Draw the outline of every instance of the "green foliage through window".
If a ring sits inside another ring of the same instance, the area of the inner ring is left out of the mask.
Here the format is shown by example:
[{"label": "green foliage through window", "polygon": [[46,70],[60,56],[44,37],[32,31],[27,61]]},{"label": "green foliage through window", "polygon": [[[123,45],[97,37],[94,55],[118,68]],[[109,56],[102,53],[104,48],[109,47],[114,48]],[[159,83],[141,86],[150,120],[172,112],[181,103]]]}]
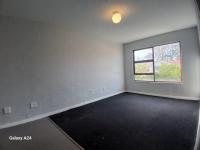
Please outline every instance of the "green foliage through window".
[{"label": "green foliage through window", "polygon": [[176,43],[169,44],[165,45],[157,46],[151,48],[139,50],[134,51],[134,70],[135,80],[150,81],[154,81],[175,82],[181,82],[181,70],[180,55],[181,57],[180,50],[180,43],[178,42]]},{"label": "green foliage through window", "polygon": [[156,80],[163,81],[167,80],[168,81],[176,81],[180,80],[181,76],[180,67],[180,65],[176,64],[171,64],[167,63],[165,64],[161,64],[159,68],[158,72],[155,72],[155,76]]}]

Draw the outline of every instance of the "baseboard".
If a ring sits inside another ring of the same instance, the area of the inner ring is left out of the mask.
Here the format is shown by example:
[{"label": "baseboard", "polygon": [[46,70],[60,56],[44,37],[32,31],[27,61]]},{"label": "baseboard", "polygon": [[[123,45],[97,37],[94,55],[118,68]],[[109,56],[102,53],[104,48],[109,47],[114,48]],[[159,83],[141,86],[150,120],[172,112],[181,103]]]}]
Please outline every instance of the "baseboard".
[{"label": "baseboard", "polygon": [[200,99],[200,98],[194,97],[189,97],[177,96],[167,95],[161,94],[151,93],[136,91],[126,90],[126,92],[138,94],[148,95],[153,96],[163,97],[176,99],[191,100],[199,101]]},{"label": "baseboard", "polygon": [[111,97],[119,94],[124,93],[124,91],[119,91],[108,95],[97,98],[87,101],[71,106],[63,108],[63,109],[56,110],[51,112],[46,113],[35,116],[29,118],[14,122],[8,123],[1,125],[0,124],[0,129],[6,128],[22,124],[26,123],[40,119],[51,116],[52,115],[59,113],[75,108],[88,104],[98,101],[103,100],[103,99]]}]

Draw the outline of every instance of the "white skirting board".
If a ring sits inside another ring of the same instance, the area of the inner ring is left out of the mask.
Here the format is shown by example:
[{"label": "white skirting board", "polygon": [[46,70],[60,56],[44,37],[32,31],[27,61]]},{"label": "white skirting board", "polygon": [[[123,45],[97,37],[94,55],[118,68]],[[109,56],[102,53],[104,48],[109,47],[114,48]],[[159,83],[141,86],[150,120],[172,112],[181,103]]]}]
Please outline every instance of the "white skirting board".
[{"label": "white skirting board", "polygon": [[36,120],[51,116],[52,115],[59,113],[75,108],[88,104],[101,100],[102,100],[109,97],[123,93],[124,93],[124,91],[120,91],[118,92],[117,92],[104,96],[97,98],[87,101],[71,106],[61,109],[50,112],[49,112],[35,116],[29,118],[14,122],[8,123],[1,125],[0,124],[0,129],[6,128],[22,124],[30,122]]},{"label": "white skirting board", "polygon": [[154,96],[163,97],[176,99],[191,100],[199,101],[200,99],[199,97],[190,97],[176,96],[169,95],[159,94],[151,93],[136,91],[126,90],[126,92],[138,94],[147,95]]},{"label": "white skirting board", "polygon": [[174,96],[164,95],[152,93],[148,93],[136,91],[131,91],[127,90],[125,91],[121,91],[101,97],[91,100],[87,101],[71,106],[61,109],[50,112],[49,112],[35,116],[29,118],[14,122],[8,123],[1,125],[0,124],[0,129],[6,128],[18,125],[40,119],[53,115],[59,113],[75,108],[91,103],[101,100],[102,100],[109,97],[126,92],[138,94],[148,95],[155,96],[171,98],[179,99],[190,100],[200,100],[199,98],[189,97]]}]

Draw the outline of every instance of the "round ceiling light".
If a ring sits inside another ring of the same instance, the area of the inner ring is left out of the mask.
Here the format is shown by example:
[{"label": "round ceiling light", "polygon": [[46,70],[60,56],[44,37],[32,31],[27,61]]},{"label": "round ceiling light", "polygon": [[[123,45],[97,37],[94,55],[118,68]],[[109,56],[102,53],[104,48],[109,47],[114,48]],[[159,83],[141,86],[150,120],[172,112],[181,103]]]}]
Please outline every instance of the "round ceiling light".
[{"label": "round ceiling light", "polygon": [[112,18],[112,22],[116,24],[121,22],[122,17],[120,13],[118,12],[114,12]]}]

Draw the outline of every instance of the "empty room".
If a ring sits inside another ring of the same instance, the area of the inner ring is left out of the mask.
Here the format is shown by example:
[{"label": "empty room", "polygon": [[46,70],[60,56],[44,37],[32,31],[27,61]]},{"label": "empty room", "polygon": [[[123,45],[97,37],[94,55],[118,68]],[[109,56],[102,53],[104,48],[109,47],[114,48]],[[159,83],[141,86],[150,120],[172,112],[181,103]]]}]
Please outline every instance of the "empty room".
[{"label": "empty room", "polygon": [[193,0],[0,0],[0,150],[200,150],[200,20],[199,1]]}]

